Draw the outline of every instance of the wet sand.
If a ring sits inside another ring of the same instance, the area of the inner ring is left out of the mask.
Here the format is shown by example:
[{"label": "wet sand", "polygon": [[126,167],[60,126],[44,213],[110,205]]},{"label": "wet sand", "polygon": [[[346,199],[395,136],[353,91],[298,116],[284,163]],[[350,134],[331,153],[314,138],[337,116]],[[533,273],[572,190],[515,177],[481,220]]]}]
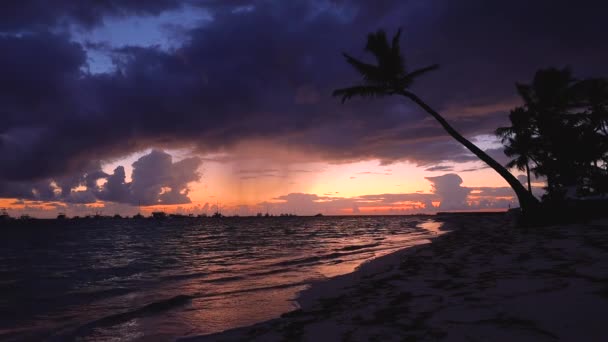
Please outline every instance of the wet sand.
[{"label": "wet sand", "polygon": [[315,284],[299,296],[300,309],[273,320],[221,333],[184,339],[190,341],[369,341],[584,341],[605,341],[608,312],[608,220],[597,220],[586,223],[527,229],[516,228],[507,216],[454,216],[445,218],[445,229],[454,230],[436,238],[429,244],[401,250],[364,264],[356,272]]}]

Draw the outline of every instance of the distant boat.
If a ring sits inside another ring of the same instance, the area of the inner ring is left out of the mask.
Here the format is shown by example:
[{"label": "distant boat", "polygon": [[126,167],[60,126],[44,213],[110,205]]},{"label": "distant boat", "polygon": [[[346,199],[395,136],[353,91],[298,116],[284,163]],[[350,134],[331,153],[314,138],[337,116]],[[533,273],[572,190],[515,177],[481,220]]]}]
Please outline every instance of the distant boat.
[{"label": "distant boat", "polygon": [[61,212],[59,214],[58,212],[57,219],[58,220],[62,220],[66,219],[66,214]]},{"label": "distant boat", "polygon": [[321,213],[317,213],[319,214],[314,215],[314,217],[321,217],[325,216]]}]

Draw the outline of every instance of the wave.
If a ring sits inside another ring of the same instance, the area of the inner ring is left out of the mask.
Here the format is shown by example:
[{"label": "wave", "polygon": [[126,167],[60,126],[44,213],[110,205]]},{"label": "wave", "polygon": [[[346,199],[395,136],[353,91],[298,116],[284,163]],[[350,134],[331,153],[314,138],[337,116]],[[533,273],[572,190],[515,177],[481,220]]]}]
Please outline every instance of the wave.
[{"label": "wave", "polygon": [[61,339],[75,339],[79,336],[88,335],[94,328],[111,326],[123,323],[133,319],[158,314],[187,304],[195,297],[187,295],[178,295],[164,300],[156,301],[134,310],[107,316],[85,324],[77,328],[66,336],[57,336]]},{"label": "wave", "polygon": [[[171,275],[160,277],[161,280],[169,280],[167,281],[176,280],[183,280],[195,278],[201,278],[206,277],[210,274],[208,273],[199,272],[195,273]],[[220,273],[218,272],[213,272],[216,273]]]},{"label": "wave", "polygon": [[267,286],[250,288],[230,291],[219,292],[202,294],[200,293],[192,297],[199,298],[212,298],[238,294],[250,293],[288,288],[302,286],[309,286],[311,281],[316,279],[310,279],[312,280],[290,283],[282,284]]},{"label": "wave", "polygon": [[376,247],[382,245],[379,243],[370,243],[372,244],[356,245],[352,245],[348,246],[338,249],[338,251],[350,251],[357,250],[361,249],[368,248]]},{"label": "wave", "polygon": [[272,266],[280,266],[280,267],[314,263],[326,260],[336,259],[345,256],[362,253],[366,252],[363,248],[359,248],[348,252],[335,252],[323,255],[303,258],[283,261],[269,265]]},{"label": "wave", "polygon": [[74,302],[90,301],[94,301],[110,297],[125,295],[134,291],[133,289],[118,287],[119,288],[108,289],[104,289],[96,291],[92,291],[74,292],[68,294],[68,296],[72,298]]},{"label": "wave", "polygon": [[281,268],[277,269],[273,269],[275,270],[257,272],[253,273],[249,273],[248,276],[254,277],[259,276],[271,275],[276,274],[289,272],[293,271],[290,269]]},{"label": "wave", "polygon": [[240,276],[227,276],[229,277],[225,277],[213,279],[205,281],[207,283],[223,283],[227,282],[236,281],[244,279],[244,277]]}]

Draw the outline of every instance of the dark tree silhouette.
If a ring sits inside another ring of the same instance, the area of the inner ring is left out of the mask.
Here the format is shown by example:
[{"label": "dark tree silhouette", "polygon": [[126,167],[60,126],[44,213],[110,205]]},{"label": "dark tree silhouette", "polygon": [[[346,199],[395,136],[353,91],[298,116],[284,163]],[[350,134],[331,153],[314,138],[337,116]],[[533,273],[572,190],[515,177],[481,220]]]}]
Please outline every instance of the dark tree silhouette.
[{"label": "dark tree silhouette", "polygon": [[350,87],[335,90],[332,95],[341,97],[343,102],[356,96],[363,97],[379,97],[395,95],[401,95],[411,100],[423,109],[440,123],[447,133],[459,142],[503,177],[513,189],[517,196],[523,213],[526,214],[534,210],[539,205],[539,201],[527,191],[519,181],[505,168],[459,133],[438,113],[416,95],[409,90],[416,78],[428,72],[438,69],[438,65],[436,64],[412,71],[407,71],[400,47],[399,42],[401,30],[397,32],[390,44],[384,31],[380,30],[375,33],[369,33],[365,50],[373,54],[376,60],[376,65],[366,63],[358,60],[344,53],[345,60],[358,71],[363,78],[362,84]]},{"label": "dark tree silhouette", "polygon": [[533,160],[534,142],[532,121],[526,110],[520,107],[512,110],[509,116],[512,126],[508,127],[499,127],[495,132],[505,146],[504,152],[507,157],[516,157],[510,161],[506,166],[508,168],[516,167],[519,171],[526,171],[528,190],[532,194],[531,179],[530,173]]},{"label": "dark tree silhouette", "polygon": [[550,68],[537,71],[532,82],[528,84],[517,84],[517,90],[523,101],[524,105],[513,110],[510,115],[511,126],[498,128],[496,132],[506,146],[505,154],[515,158],[506,166],[531,169],[536,175],[546,176],[547,182],[545,200],[558,201],[586,196],[602,195],[608,193],[608,131],[608,80],[602,79],[576,80],[569,68],[558,69]]},{"label": "dark tree silhouette", "polygon": [[549,194],[556,194],[562,191],[564,183],[574,183],[572,174],[574,166],[571,161],[573,156],[572,139],[577,135],[573,130],[568,128],[565,121],[566,115],[573,106],[571,88],[575,82],[569,69],[560,70],[554,69],[541,70],[537,72],[531,84],[517,84],[516,88],[525,105],[520,109],[525,112],[532,127],[535,143],[535,149],[533,153],[536,157],[537,164],[534,170],[539,174],[547,177],[547,189]]}]

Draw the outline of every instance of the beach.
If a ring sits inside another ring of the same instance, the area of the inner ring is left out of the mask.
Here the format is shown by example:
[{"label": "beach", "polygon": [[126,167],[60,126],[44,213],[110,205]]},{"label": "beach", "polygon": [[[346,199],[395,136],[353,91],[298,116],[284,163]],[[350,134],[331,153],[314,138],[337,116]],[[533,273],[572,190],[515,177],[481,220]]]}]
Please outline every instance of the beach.
[{"label": "beach", "polygon": [[277,319],[216,334],[184,338],[185,341],[374,341],[604,341],[606,334],[605,325],[608,312],[608,219],[595,220],[584,223],[523,229],[516,227],[508,215],[451,215],[443,218],[443,229],[450,232],[433,239],[431,243],[401,250],[365,263],[352,273],[316,283],[300,294],[298,301],[300,308]]}]

